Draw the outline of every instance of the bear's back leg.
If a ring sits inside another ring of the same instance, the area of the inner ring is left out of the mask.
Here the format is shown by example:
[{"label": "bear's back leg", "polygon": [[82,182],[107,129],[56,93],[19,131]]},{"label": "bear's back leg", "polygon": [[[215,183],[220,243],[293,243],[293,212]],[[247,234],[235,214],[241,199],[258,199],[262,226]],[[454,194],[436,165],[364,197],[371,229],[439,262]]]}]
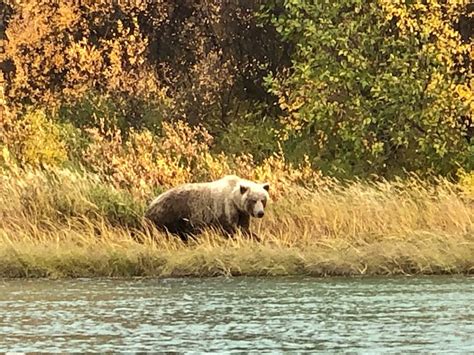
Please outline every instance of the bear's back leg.
[{"label": "bear's back leg", "polygon": [[186,241],[195,236],[193,235],[199,234],[200,229],[196,227],[186,218],[180,218],[170,223],[166,223],[168,224],[163,225],[164,229],[169,233],[180,237],[182,241]]}]

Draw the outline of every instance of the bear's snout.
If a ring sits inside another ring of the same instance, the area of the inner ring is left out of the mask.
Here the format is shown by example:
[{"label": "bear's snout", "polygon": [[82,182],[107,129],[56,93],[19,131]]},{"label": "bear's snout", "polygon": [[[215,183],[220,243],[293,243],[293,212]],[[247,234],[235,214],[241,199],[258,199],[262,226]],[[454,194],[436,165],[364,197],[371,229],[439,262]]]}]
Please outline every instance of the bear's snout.
[{"label": "bear's snout", "polygon": [[257,200],[250,204],[250,215],[256,218],[262,218],[264,215],[265,214],[264,209],[264,205],[263,201],[260,200],[260,201]]}]

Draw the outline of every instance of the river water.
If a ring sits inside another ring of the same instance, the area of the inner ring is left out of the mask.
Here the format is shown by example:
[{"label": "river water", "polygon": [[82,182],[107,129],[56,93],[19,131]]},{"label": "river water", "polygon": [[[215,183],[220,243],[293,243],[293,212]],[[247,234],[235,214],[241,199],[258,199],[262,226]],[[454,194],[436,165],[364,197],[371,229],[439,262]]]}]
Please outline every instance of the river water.
[{"label": "river water", "polygon": [[0,280],[0,351],[41,351],[45,352],[110,351],[169,351],[192,352],[266,351],[270,352],[315,351],[337,352],[350,351],[367,353],[420,351],[427,352],[474,352],[474,277],[400,277],[396,278],[221,278],[203,279],[133,280],[93,279],[57,281],[43,280]]}]

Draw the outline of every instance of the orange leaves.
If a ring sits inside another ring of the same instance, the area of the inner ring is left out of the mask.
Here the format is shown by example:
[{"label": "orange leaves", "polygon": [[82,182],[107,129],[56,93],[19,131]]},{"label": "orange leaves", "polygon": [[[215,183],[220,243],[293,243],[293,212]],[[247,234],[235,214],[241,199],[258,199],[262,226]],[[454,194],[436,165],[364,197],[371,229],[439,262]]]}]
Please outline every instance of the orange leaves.
[{"label": "orange leaves", "polygon": [[[276,67],[269,62],[281,63],[280,56],[273,48],[279,48],[270,26],[265,29],[257,24],[256,15],[261,4],[247,1],[225,4],[218,0],[202,2],[182,1],[65,1],[24,0],[20,1],[6,0],[7,5],[0,10],[6,28],[5,55],[0,57],[0,64],[8,63],[6,94],[11,104],[19,105],[40,104],[54,109],[64,103],[68,104],[79,102],[86,93],[94,92],[103,95],[119,95],[130,100],[162,101],[163,96],[174,104],[173,118],[184,117],[194,123],[206,118],[215,126],[232,120],[240,104],[233,101],[250,98],[265,101],[268,97],[261,83],[264,73],[264,66]],[[137,116],[131,104],[124,109],[124,115]]]},{"label": "orange leaves", "polygon": [[78,7],[73,3],[58,2],[57,16],[58,20],[57,24],[59,29],[67,30],[75,25],[79,21],[80,17],[80,12]]},{"label": "orange leaves", "polygon": [[[73,2],[65,2],[45,4],[39,0],[30,0],[13,5],[13,16],[9,19],[6,31],[5,52],[0,61],[4,60],[12,63],[13,70],[8,75],[7,95],[11,102],[20,103],[25,101],[36,103],[48,103],[50,107],[72,99],[79,99],[87,92],[93,89],[98,89],[107,92],[113,91],[147,97],[161,91],[156,79],[145,65],[145,59],[148,41],[141,31],[137,16],[132,14],[136,9],[130,5],[123,5],[123,11],[130,11],[130,17],[125,25],[115,14],[114,6],[110,4],[86,4],[80,8]],[[146,82],[146,87],[135,84],[143,78]]]},{"label": "orange leaves", "polygon": [[105,132],[95,129],[91,131],[93,139],[84,156],[85,160],[91,168],[105,180],[109,181],[118,187],[129,189],[142,196],[150,194],[158,186],[170,187],[192,180],[190,167],[199,165],[194,162],[204,157],[208,149],[205,138],[202,142],[198,139],[207,133],[199,128],[195,131],[179,122],[173,129],[170,125],[165,124],[163,128],[163,138],[154,137],[149,131],[130,131],[126,142],[122,142],[119,130]]},{"label": "orange leaves", "polygon": [[272,195],[277,198],[293,185],[314,186],[320,179],[320,174],[312,169],[308,158],[302,166],[294,166],[287,162],[282,154],[276,154],[264,160],[261,164],[257,164],[251,155],[230,156],[223,153],[217,155],[211,151],[212,137],[203,127],[191,127],[183,122],[179,121],[175,123],[164,123],[162,137],[153,136],[148,130],[138,131],[130,130],[127,141],[123,142],[119,131],[94,129],[89,132],[92,142],[84,154],[85,163],[104,180],[119,188],[124,188],[141,197],[149,196],[159,186],[167,188],[188,182],[208,181],[220,178],[225,175],[236,173],[242,177],[259,181],[268,181],[274,185]]}]

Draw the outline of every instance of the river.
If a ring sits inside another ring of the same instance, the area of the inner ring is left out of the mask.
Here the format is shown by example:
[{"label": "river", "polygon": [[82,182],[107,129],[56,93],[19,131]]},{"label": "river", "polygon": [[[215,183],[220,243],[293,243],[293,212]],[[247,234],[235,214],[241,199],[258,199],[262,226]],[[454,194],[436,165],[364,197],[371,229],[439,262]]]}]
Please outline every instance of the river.
[{"label": "river", "polygon": [[260,278],[148,279],[126,280],[104,279],[54,280],[0,280],[0,351],[28,352],[133,351],[226,352],[237,350],[245,352],[255,350],[272,352],[315,351],[335,352],[352,351],[365,353],[422,351],[427,352],[474,352],[474,277],[432,277],[362,278]]}]

